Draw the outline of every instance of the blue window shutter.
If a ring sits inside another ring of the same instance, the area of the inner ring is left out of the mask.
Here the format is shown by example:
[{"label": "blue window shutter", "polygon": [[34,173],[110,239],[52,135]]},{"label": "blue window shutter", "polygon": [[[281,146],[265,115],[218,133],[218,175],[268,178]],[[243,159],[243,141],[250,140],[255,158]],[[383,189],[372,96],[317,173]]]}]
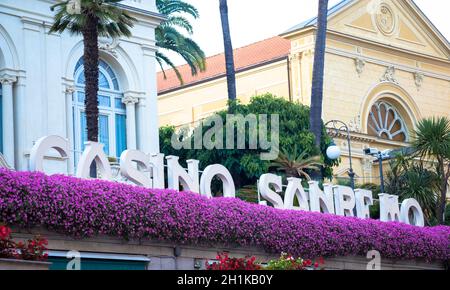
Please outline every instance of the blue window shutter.
[{"label": "blue window shutter", "polygon": [[[107,155],[109,155],[109,131],[108,116],[104,115],[99,115],[99,142],[103,144],[104,144],[104,150]],[[80,117],[81,139],[81,151],[84,151],[85,147],[84,143],[87,141],[87,131],[86,116],[85,112],[82,112]]]},{"label": "blue window shutter", "polygon": [[81,139],[81,151],[84,151],[85,147],[85,143],[87,140],[87,129],[86,118],[86,114],[83,112],[82,112],[80,117],[80,121]]},{"label": "blue window shutter", "polygon": [[121,153],[127,149],[126,128],[126,116],[121,114],[116,114],[116,157],[120,157]]},{"label": "blue window shutter", "polygon": [[2,116],[3,112],[2,107],[2,89],[0,84],[0,152],[3,152],[3,131]]},{"label": "blue window shutter", "polygon": [[106,115],[99,115],[99,139],[100,143],[104,144],[104,152],[108,155],[110,154],[109,150],[110,146],[109,141],[109,123],[108,116]]}]

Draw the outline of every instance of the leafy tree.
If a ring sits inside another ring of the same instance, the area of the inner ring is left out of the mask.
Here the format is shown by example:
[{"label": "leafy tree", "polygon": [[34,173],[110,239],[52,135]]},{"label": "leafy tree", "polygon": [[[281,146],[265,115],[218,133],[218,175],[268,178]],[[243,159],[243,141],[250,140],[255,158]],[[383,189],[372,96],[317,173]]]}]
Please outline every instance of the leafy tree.
[{"label": "leafy tree", "polygon": [[[125,10],[121,9],[114,5],[122,0],[81,0],[81,14],[69,13],[69,1],[64,1],[50,7],[52,11],[56,9],[56,13],[54,17],[54,23],[50,29],[50,33],[55,32],[62,33],[67,31],[71,34],[83,36],[84,50],[83,58],[84,62],[85,90],[85,106],[87,130],[87,139],[90,141],[98,142],[98,120],[99,116],[98,101],[99,55],[98,40],[99,36],[111,38],[117,38],[123,36],[129,37],[131,34],[130,28],[132,28],[136,19],[129,15]],[[91,166],[91,176],[95,176],[95,166]]]},{"label": "leafy tree", "polygon": [[227,0],[220,0],[220,11],[222,27],[223,35],[225,56],[226,66],[227,86],[228,90],[228,97],[230,101],[236,101],[236,89],[235,70],[234,61],[233,50],[230,31],[229,25],[228,10]]},{"label": "leafy tree", "polygon": [[199,12],[194,6],[181,0],[157,0],[156,3],[158,11],[167,17],[155,30],[156,44],[160,49],[156,54],[156,59],[161,68],[166,79],[164,65],[167,65],[173,69],[181,84],[183,84],[182,75],[172,61],[163,51],[171,51],[181,56],[186,61],[190,68],[192,75],[196,75],[200,71],[204,71],[206,68],[205,55],[203,51],[196,42],[179,31],[180,29],[190,35],[193,33],[193,28],[190,22],[184,15],[188,15],[196,19],[199,17]]},{"label": "leafy tree", "polygon": [[[306,158],[320,154],[321,158],[325,161],[325,165],[322,171],[323,175],[330,178],[332,174],[332,166],[337,165],[336,161],[328,160],[326,156],[326,149],[331,143],[331,139],[325,134],[322,135],[321,150],[316,147],[314,141],[314,135],[310,132],[309,121],[309,107],[296,103],[292,103],[282,98],[278,98],[270,94],[253,97],[248,105],[244,105],[239,103],[232,103],[234,113],[244,115],[253,114],[257,116],[261,114],[279,114],[279,128],[280,150],[285,151],[292,150],[291,148],[297,148],[297,154],[304,152]],[[200,168],[203,169],[208,165],[217,163],[225,166],[231,173],[238,189],[250,185],[255,185],[258,178],[263,174],[269,172],[277,172],[271,165],[272,161],[261,160],[260,155],[265,150],[235,149],[219,149],[209,150],[205,149],[195,150],[174,150],[164,144],[170,144],[169,130],[166,126],[160,129],[160,142],[163,154],[173,154],[180,157],[181,162],[186,159],[196,159],[200,161]],[[245,140],[246,148],[249,148],[249,134],[235,130],[233,136],[236,145],[238,136],[245,136]],[[211,118],[207,118],[204,123],[211,123],[207,126],[198,127],[194,130],[201,130],[202,135],[214,126]],[[221,111],[216,114],[221,117],[223,123],[223,127],[226,128],[227,111]],[[188,138],[193,149],[194,138],[191,134]],[[223,134],[223,144],[227,144],[225,138],[226,134]],[[186,140],[183,134],[179,134],[179,138]],[[326,132],[324,126],[322,131]]]},{"label": "leafy tree", "polygon": [[315,144],[320,147],[322,130],[321,128],[322,124],[322,114],[323,92],[325,56],[327,25],[328,7],[328,0],[319,0],[319,5],[317,23],[317,31],[314,56],[313,77],[312,82],[311,105],[311,112],[310,119],[311,129],[315,137]]},{"label": "leafy tree", "polygon": [[445,220],[444,216],[446,203],[446,198],[448,190],[450,175],[450,119],[443,117],[436,118],[430,118],[422,120],[418,123],[413,139],[413,145],[417,151],[417,156],[419,156],[423,162],[431,162],[435,165],[437,174],[440,180],[439,185],[440,195],[436,207],[436,216],[439,224],[444,224]]}]

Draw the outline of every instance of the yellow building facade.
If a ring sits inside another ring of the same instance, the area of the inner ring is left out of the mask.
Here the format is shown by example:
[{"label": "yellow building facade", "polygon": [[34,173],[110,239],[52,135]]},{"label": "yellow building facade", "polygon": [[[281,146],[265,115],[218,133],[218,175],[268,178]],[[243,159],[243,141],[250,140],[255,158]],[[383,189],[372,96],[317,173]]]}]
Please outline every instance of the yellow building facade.
[{"label": "yellow building facade", "polygon": [[[377,182],[379,177],[378,165],[373,163],[373,158],[362,155],[364,148],[373,147],[381,150],[407,147],[413,130],[420,119],[435,116],[450,116],[450,45],[412,0],[345,0],[330,9],[329,13],[324,83],[323,118],[325,122],[332,120],[340,120],[348,124],[352,132],[353,165],[358,183]],[[238,97],[245,103],[254,95],[269,92],[306,105],[310,104],[316,23],[316,19],[311,19],[296,26],[281,35],[278,45],[279,60],[263,59],[259,66],[239,71],[237,75]],[[159,104],[160,124],[177,126],[198,121],[215,111],[225,108],[227,99],[226,78],[217,74],[214,79],[204,79],[192,82],[188,85],[159,90]],[[335,170],[336,177],[347,176],[349,164],[346,139],[341,136],[334,141],[342,148],[343,156],[341,166]],[[285,40],[289,41],[289,49],[279,48]],[[164,80],[159,78],[159,87],[164,87]]]}]

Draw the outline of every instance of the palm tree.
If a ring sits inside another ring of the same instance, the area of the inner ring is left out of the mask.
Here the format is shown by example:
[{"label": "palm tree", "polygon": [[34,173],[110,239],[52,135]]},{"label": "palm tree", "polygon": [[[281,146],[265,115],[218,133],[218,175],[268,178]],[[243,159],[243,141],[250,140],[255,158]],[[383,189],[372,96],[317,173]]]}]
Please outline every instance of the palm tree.
[{"label": "palm tree", "polygon": [[424,162],[417,162],[414,156],[410,156],[399,154],[389,162],[390,170],[387,175],[385,188],[386,192],[390,192],[398,194],[401,201],[411,198],[416,199],[422,207],[423,211],[428,222],[430,225],[435,216],[437,202],[440,182],[438,175],[433,171],[428,168]]},{"label": "palm tree", "polygon": [[315,144],[320,148],[322,131],[322,114],[323,92],[324,74],[326,39],[327,23],[328,9],[328,0],[319,0],[318,16],[317,25],[318,26],[317,31],[315,47],[314,59],[313,76],[312,83],[311,102],[310,123],[312,133],[315,135]]},{"label": "palm tree", "polygon": [[436,210],[437,219],[440,224],[444,224],[445,220],[444,216],[446,204],[446,199],[450,177],[450,119],[443,117],[425,119],[419,122],[415,131],[413,139],[413,145],[417,151],[418,156],[423,160],[431,159],[436,165],[436,171],[440,180],[440,189],[439,202],[437,203]]},{"label": "palm tree", "polygon": [[[99,56],[98,39],[100,37],[117,38],[123,36],[129,37],[131,34],[130,28],[132,28],[136,19],[129,15],[125,10],[121,9],[113,4],[123,1],[121,0],[80,0],[81,10],[80,14],[69,12],[68,6],[71,2],[66,0],[51,7],[52,11],[57,10],[50,32],[55,32],[62,33],[66,31],[73,35],[82,35],[84,44],[84,51],[83,58],[84,62],[85,90],[85,107],[86,113],[87,135],[88,141],[98,142],[98,120],[99,116],[98,101]],[[91,168],[91,176],[95,178],[95,164]]]},{"label": "palm tree", "polygon": [[176,29],[180,28],[190,35],[193,33],[193,28],[188,19],[181,15],[186,14],[196,19],[199,17],[199,12],[195,7],[181,0],[156,0],[157,10],[162,14],[166,16],[166,20],[162,21],[155,31],[156,45],[160,50],[156,52],[156,59],[162,70],[165,79],[166,77],[164,66],[166,65],[172,68],[177,76],[181,84],[183,84],[182,76],[177,68],[168,56],[161,51],[165,50],[173,52],[181,56],[187,63],[190,66],[192,75],[196,75],[200,71],[206,70],[205,55],[196,42]]},{"label": "palm tree", "polygon": [[291,152],[287,152],[283,150],[280,153],[278,158],[271,163],[271,167],[275,168],[279,171],[284,171],[287,177],[305,177],[309,181],[312,179],[308,172],[313,171],[320,171],[324,164],[321,160],[320,156],[315,156],[309,157],[307,152],[305,151],[298,153],[297,146],[295,146]]},{"label": "palm tree", "polygon": [[227,0],[220,0],[220,11],[222,27],[223,35],[225,56],[226,66],[227,86],[228,90],[228,97],[231,102],[236,101],[236,82],[234,61],[232,44],[230,30],[229,25]]}]

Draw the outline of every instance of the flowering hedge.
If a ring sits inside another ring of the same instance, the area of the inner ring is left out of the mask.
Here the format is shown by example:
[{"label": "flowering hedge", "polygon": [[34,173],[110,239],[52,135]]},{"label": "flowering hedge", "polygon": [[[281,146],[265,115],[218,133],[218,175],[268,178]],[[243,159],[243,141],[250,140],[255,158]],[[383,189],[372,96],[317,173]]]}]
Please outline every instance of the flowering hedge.
[{"label": "flowering hedge", "polygon": [[59,175],[49,176],[40,173],[0,171],[0,222],[27,228],[38,226],[44,226],[50,230],[77,238],[86,238],[102,234],[127,239],[154,239],[179,243],[209,246],[218,245],[256,246],[273,253],[287,252],[293,255],[307,258],[355,255],[364,255],[370,250],[378,250],[385,258],[406,259],[447,260],[450,258],[450,227],[420,228],[398,223],[385,223],[373,220],[362,220],[308,212],[278,210],[273,208],[251,204],[235,199],[220,198],[208,199],[193,193],[181,193],[169,190],[156,190],[97,180],[83,180]]}]

